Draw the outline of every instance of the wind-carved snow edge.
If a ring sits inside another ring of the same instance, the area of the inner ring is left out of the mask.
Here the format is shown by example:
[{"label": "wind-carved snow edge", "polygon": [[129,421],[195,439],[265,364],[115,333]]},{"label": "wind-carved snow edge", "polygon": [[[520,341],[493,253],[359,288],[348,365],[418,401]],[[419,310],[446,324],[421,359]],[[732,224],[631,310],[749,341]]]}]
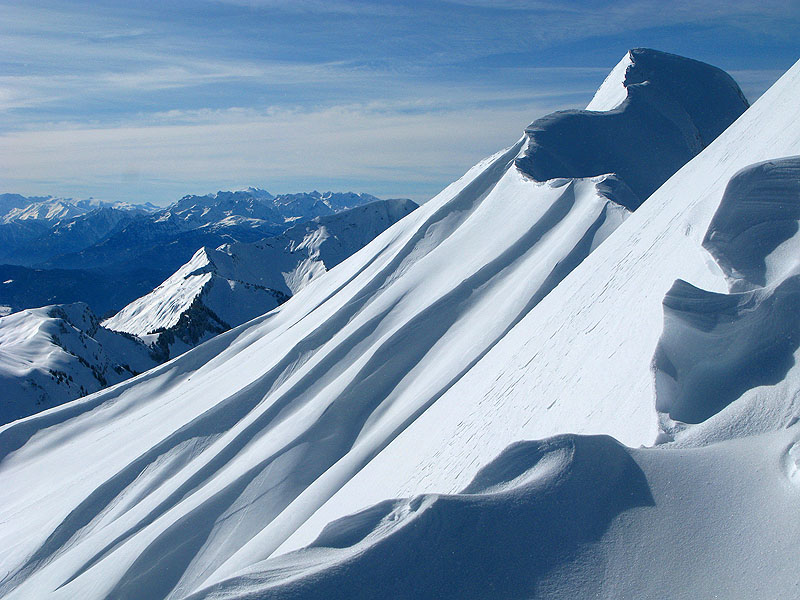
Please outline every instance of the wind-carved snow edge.
[{"label": "wind-carved snow edge", "polygon": [[730,293],[723,294],[706,291],[678,279],[663,299],[664,327],[652,361],[657,409],[664,441],[670,441],[689,424],[698,424],[712,417],[756,387],[779,384],[795,364],[794,355],[800,344],[800,262],[789,252],[775,252],[797,235],[800,216],[800,157],[788,157],[755,164],[743,169],[732,177],[704,238],[703,245],[726,276]]}]

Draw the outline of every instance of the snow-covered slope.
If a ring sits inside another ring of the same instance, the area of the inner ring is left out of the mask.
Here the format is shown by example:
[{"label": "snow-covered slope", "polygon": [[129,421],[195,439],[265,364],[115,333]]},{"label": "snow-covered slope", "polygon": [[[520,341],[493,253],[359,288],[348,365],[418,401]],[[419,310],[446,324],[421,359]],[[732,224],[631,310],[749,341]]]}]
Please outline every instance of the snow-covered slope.
[{"label": "snow-covered slope", "polygon": [[[327,522],[380,500],[427,491],[452,493],[467,485],[479,467],[515,440],[546,437],[566,431],[609,433],[630,446],[650,443],[658,437],[661,418],[657,412],[651,364],[663,328],[662,301],[678,278],[713,292],[727,293],[728,287],[724,272],[703,247],[704,238],[730,178],[752,163],[800,153],[800,64],[796,64],[752,107],[701,154],[679,171],[549,295],[462,379],[398,437],[304,525],[284,549],[296,548],[311,541]],[[760,396],[776,394],[775,402],[793,406],[793,391],[781,386],[761,390]],[[765,420],[771,425],[790,422],[791,407]],[[794,238],[778,247],[779,254],[799,241]],[[791,220],[782,227],[793,227]]]},{"label": "snow-covered slope", "polygon": [[[604,175],[536,182],[517,167],[516,159],[525,157],[527,137],[470,170],[465,176],[271,313],[223,334],[134,380],[0,430],[0,510],[9,526],[0,532],[0,564],[8,573],[0,588],[10,598],[45,594],[51,597],[180,598],[255,567],[288,540],[285,550],[312,540],[328,521],[383,499],[427,491],[450,493],[460,490],[508,443],[527,437],[570,431],[612,433],[627,443],[650,442],[658,433],[649,362],[661,331],[661,298],[679,273],[699,269],[706,283],[723,284],[697,242],[708,222],[690,211],[737,169],[766,153],[794,148],[799,138],[793,91],[800,87],[795,70],[738,122],[723,145],[712,146],[656,194],[655,209],[648,203],[628,218],[632,193],[619,177]],[[329,542],[345,546],[382,518],[375,511],[343,537],[331,533]],[[305,575],[301,563],[284,563],[279,579]],[[223,584],[222,594],[246,592],[248,585],[237,578]],[[557,474],[567,459],[546,461]],[[472,489],[485,495],[487,486],[476,484]]]},{"label": "snow-covered slope", "polygon": [[22,311],[0,318],[0,387],[2,394],[0,401],[0,423],[6,423],[96,391],[153,367],[156,363],[148,347],[131,336],[117,333],[101,327],[96,317],[85,304],[77,303],[69,305],[58,305]]},{"label": "snow-covered slope", "polygon": [[248,244],[244,243],[228,244],[217,249],[201,248],[190,261],[151,293],[133,302],[102,323],[106,328],[135,335],[173,357],[217,334],[239,325],[271,310],[301,290],[313,280],[364,246],[382,231],[418,207],[413,201],[394,199],[378,201],[293,226],[284,234]]},{"label": "snow-covered slope", "polygon": [[800,255],[796,252],[800,215],[800,156],[749,165],[730,180],[703,242],[728,279],[732,293],[709,293],[678,279],[664,299],[664,328],[653,359],[657,408],[664,416],[663,442],[676,434],[677,442],[631,451],[609,437],[556,436],[543,441],[514,443],[478,472],[459,494],[428,494],[404,500],[383,501],[362,512],[331,522],[308,548],[263,562],[190,596],[194,599],[269,597],[314,598],[452,597],[631,598],[794,598],[798,582],[793,568],[800,531],[795,515],[800,507],[800,403],[800,372],[795,359],[800,347]]}]

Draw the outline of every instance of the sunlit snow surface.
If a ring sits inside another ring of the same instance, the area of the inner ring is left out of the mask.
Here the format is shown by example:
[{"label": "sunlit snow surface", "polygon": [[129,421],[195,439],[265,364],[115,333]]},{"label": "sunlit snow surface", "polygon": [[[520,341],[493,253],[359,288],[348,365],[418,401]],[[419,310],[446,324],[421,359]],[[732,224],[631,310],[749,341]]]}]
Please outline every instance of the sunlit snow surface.
[{"label": "sunlit snow surface", "polygon": [[[566,432],[607,433],[630,445],[653,442],[659,431],[650,364],[663,327],[661,301],[678,277],[713,292],[729,292],[723,273],[701,244],[730,176],[750,163],[800,152],[800,66],[796,66],[717,140],[631,215],[611,199],[606,176],[535,183],[514,167],[526,139],[489,159],[275,311],[198,347],[174,361],[104,392],[0,429],[0,560],[6,597],[103,598],[260,597],[510,596],[537,593],[554,596],[696,597],[708,589],[730,598],[743,588],[778,597],[792,589],[797,475],[795,428],[700,448],[629,450],[608,437],[563,437],[519,444],[496,456],[512,442]],[[378,502],[383,504],[323,529],[329,522]],[[313,548],[259,561],[313,541],[323,531]],[[427,493],[414,501],[385,499]]]},{"label": "sunlit snow surface", "polygon": [[86,395],[145,371],[157,364],[148,347],[139,340],[103,328],[89,307],[84,302],[25,310],[0,317],[0,423],[6,423]]}]

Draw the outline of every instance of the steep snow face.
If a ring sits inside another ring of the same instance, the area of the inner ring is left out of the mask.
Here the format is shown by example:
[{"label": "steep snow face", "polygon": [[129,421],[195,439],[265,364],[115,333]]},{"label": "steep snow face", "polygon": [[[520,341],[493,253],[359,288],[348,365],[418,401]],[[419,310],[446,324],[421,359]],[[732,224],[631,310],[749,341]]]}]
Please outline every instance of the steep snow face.
[{"label": "steep snow face", "polygon": [[557,112],[537,120],[526,129],[528,144],[525,154],[517,160],[519,168],[540,182],[558,177],[583,177],[614,172],[637,194],[638,200],[630,209],[635,209],[677,170],[709,144],[749,106],[736,83],[724,72],[707,64],[648,49],[636,49],[630,51],[605,82],[589,106],[604,107],[618,101],[620,94],[617,82],[623,68],[626,99],[613,109],[598,113],[591,110]]},{"label": "steep snow face", "polygon": [[151,293],[133,302],[102,324],[111,329],[130,333],[160,347],[172,357],[215,335],[250,320],[274,308],[301,290],[313,280],[364,246],[383,230],[411,212],[417,205],[409,200],[385,200],[372,203],[291,227],[285,234],[249,244],[228,244],[216,250],[201,248],[191,260]]},{"label": "steep snow face", "polygon": [[[649,360],[661,329],[660,299],[684,261],[695,267],[694,256],[670,255],[668,268],[643,256],[665,232],[674,234],[661,244],[665,251],[696,247],[684,241],[686,229],[661,219],[663,209],[680,212],[672,198],[640,220],[621,205],[633,194],[623,181],[611,175],[536,182],[516,166],[528,140],[524,139],[482,162],[459,180],[277,309],[131,381],[0,430],[0,446],[6,453],[0,464],[0,507],[10,515],[25,514],[25,522],[2,516],[9,525],[0,532],[0,563],[7,574],[0,588],[9,598],[42,595],[55,597],[178,598],[220,582],[274,553],[294,533],[284,549],[313,540],[327,522],[382,499],[427,491],[450,493],[460,490],[508,443],[535,433],[570,430],[613,433],[629,443],[651,441],[656,433],[656,415],[650,388]],[[678,187],[683,204],[714,187],[700,177]],[[789,109],[770,124],[790,137],[794,128]],[[738,155],[726,147],[704,167],[715,167]],[[609,253],[606,248],[620,228],[629,232]],[[752,134],[748,129],[730,142],[735,147]],[[563,449],[550,466],[568,463]],[[659,268],[668,272],[669,284],[661,287]],[[655,317],[638,321],[634,317],[650,309]],[[637,272],[636,286],[620,291]],[[651,309],[648,294],[659,294]]]},{"label": "steep snow face", "polygon": [[3,392],[0,408],[0,422],[6,423],[93,392],[153,367],[156,363],[145,345],[131,337],[116,333],[100,327],[97,318],[85,304],[77,303],[72,305],[52,306],[22,311],[0,318],[0,386]]},{"label": "steep snow face", "polygon": [[[676,442],[651,449],[628,450],[610,438],[558,436],[540,442],[515,443],[475,474],[459,494],[425,495],[404,500],[386,500],[349,517],[330,522],[307,548],[249,566],[230,578],[218,579],[189,598],[503,597],[582,598],[794,597],[798,581],[793,571],[800,528],[795,517],[800,508],[800,369],[795,368],[800,343],[800,259],[796,252],[786,251],[799,241],[800,157],[785,158],[754,164],[734,175],[720,200],[718,195],[708,202],[719,205],[702,240],[720,266],[731,287],[748,290],[726,294],[707,292],[678,279],[664,298],[664,328],[654,357],[656,408],[664,412],[662,441],[676,434]],[[379,486],[408,463],[409,453],[429,438],[407,436],[425,417],[419,419],[369,466],[394,467],[379,476],[380,468],[367,478]],[[452,439],[440,420],[427,433],[439,438],[432,468],[474,471],[464,457],[454,466],[441,444]],[[720,141],[754,141],[746,135],[759,120],[758,109],[770,111],[776,104],[757,106]],[[697,179],[678,173],[685,194],[696,188],[700,174],[708,175],[708,154],[698,158]],[[451,445],[482,444],[465,428],[464,398],[459,396],[460,437]],[[483,412],[479,424],[489,435],[506,433],[491,425],[491,412]],[[646,232],[640,242],[625,235],[626,225],[611,237],[654,247]],[[656,244],[663,251],[682,237],[682,224],[666,233],[677,239]],[[800,84],[800,63],[788,75],[792,91]],[[717,166],[726,169],[728,144],[720,144]],[[656,252],[642,272],[672,258]],[[386,454],[398,445],[405,462],[386,461]],[[788,136],[790,149],[800,144],[797,127]],[[574,271],[565,284],[582,274],[589,261]],[[406,476],[426,467],[412,462]],[[641,210],[652,219],[649,203]],[[639,279],[628,270],[622,277]],[[601,276],[614,276],[601,267]]]},{"label": "steep snow face", "polygon": [[[727,279],[702,244],[729,181],[739,170],[755,162],[800,153],[800,106],[795,101],[800,85],[800,64],[795,65],[709,148],[678,172],[509,333],[473,368],[363,468],[319,511],[310,517],[283,549],[294,549],[311,542],[326,523],[377,501],[425,492],[453,493],[467,485],[476,470],[512,442],[565,432],[609,433],[628,445],[650,444],[660,433],[651,363],[663,328],[662,300],[678,278],[713,292],[728,292]],[[731,431],[765,431],[790,422],[795,402],[790,387],[758,387],[749,402],[748,417],[737,427],[733,405],[726,423]],[[798,238],[792,237],[771,253],[766,261],[782,271],[779,260]],[[771,406],[785,405],[760,419],[758,408],[769,398]]]}]

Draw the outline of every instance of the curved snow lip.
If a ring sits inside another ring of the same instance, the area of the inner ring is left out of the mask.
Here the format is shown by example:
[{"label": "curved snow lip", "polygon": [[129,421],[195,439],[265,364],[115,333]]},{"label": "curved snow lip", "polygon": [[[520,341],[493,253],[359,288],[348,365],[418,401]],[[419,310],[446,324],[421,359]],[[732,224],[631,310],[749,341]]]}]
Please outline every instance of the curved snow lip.
[{"label": "curved snow lip", "polygon": [[534,122],[526,128],[528,143],[525,153],[516,160],[517,168],[538,182],[564,177],[578,178],[590,177],[605,173],[617,173],[639,198],[629,209],[635,209],[675,172],[708,145],[748,108],[748,103],[735,81],[724,71],[701,62],[650,49],[638,48],[630,51],[623,84],[626,90],[626,99],[613,109],[600,112],[589,110],[570,110],[555,112]]},{"label": "curved snow lip", "polygon": [[703,241],[703,246],[711,254],[726,276],[731,289],[735,291],[765,286],[768,282],[767,258],[785,242],[797,234],[800,217],[800,155],[757,163],[741,170],[733,176],[728,184],[718,209],[711,222]]},{"label": "curved snow lip", "polygon": [[422,589],[427,597],[485,598],[495,594],[501,597],[530,597],[553,570],[575,558],[587,545],[601,538],[614,518],[628,509],[655,505],[645,475],[631,455],[631,451],[609,436],[560,435],[543,440],[514,443],[476,474],[474,479],[460,494],[419,496],[409,499],[389,500],[329,524],[310,547],[263,562],[253,569],[192,594],[188,598],[291,597],[340,598],[365,597],[417,597]]},{"label": "curved snow lip", "polygon": [[796,317],[800,312],[800,276],[794,276],[773,289],[731,294],[711,293],[678,279],[664,300],[664,331],[657,347],[653,361],[656,395],[656,409],[674,420],[695,424],[706,420],[736,400],[751,388],[780,383],[795,363],[794,353],[800,345],[800,321]]},{"label": "curved snow lip", "polygon": [[800,216],[800,156],[755,163],[732,176],[702,243],[726,275],[732,293],[722,294],[702,290],[682,280],[676,281],[663,300],[664,328],[653,358],[657,411],[679,423],[662,422],[662,427],[668,435],[682,428],[681,423],[697,424],[707,420],[737,400],[750,389],[780,383],[795,365],[795,353],[800,346],[800,263],[794,253],[786,253],[774,260],[773,277],[769,276],[767,264],[776,249],[797,235]]}]

